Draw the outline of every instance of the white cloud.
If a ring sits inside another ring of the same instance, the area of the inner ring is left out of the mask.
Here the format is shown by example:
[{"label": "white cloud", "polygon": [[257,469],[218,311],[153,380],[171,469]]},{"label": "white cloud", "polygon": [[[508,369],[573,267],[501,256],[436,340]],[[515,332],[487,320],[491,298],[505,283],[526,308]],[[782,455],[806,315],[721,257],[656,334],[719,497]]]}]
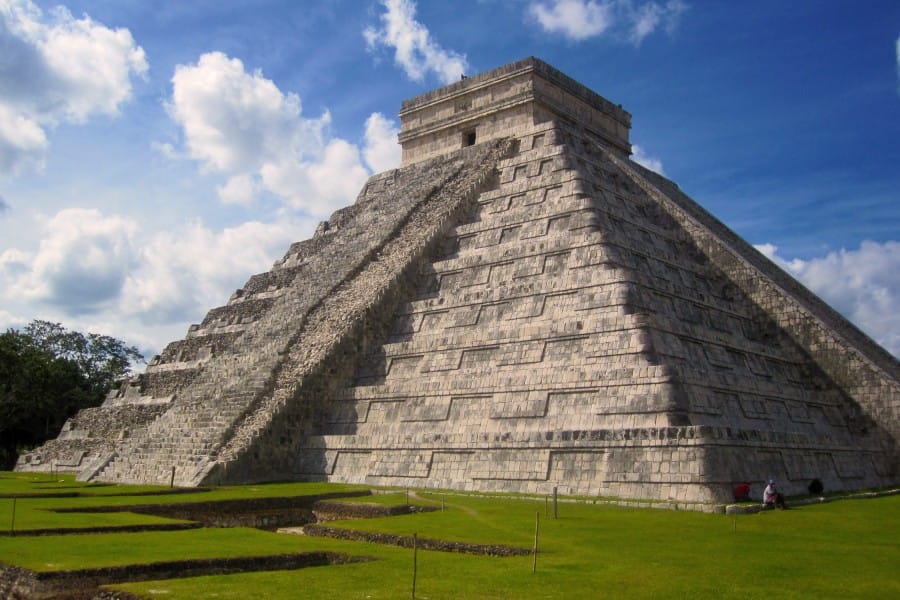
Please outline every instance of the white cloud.
[{"label": "white cloud", "polygon": [[7,173],[15,173],[29,166],[38,167],[42,165],[44,152],[47,146],[47,139],[44,131],[37,122],[13,111],[7,106],[0,104],[0,174]]},{"label": "white cloud", "polygon": [[823,256],[807,260],[797,259],[785,259],[777,254],[777,247],[771,244],[756,245],[757,249],[791,274],[896,356],[900,356],[900,242],[892,241],[882,243],[863,241],[858,249],[833,251]]},{"label": "white cloud", "polygon": [[606,34],[638,44],[661,27],[670,33],[676,28],[681,16],[688,6],[680,0],[670,0],[664,3],[653,1],[645,2],[630,0],[548,0],[529,2],[528,13],[546,32],[560,34],[569,40],[578,41]]},{"label": "white cloud", "polygon": [[317,162],[302,163],[288,159],[284,161],[267,163],[259,170],[264,187],[287,201],[290,206],[317,217],[327,217],[336,209],[350,204],[356,197],[368,177],[368,173],[361,164],[358,148],[340,139],[334,139],[323,149]]},{"label": "white cloud", "polygon": [[[184,225],[173,231],[156,233],[142,245],[138,263],[128,277],[120,304],[120,311],[147,324],[182,322],[190,315],[201,316],[210,308],[224,304],[232,292],[246,281],[251,274],[270,269],[274,257],[283,253],[299,233],[297,223],[281,222],[270,224],[249,222],[218,232],[212,231],[199,222]],[[305,225],[305,229],[312,229],[311,221]],[[158,344],[170,340],[157,340]]]},{"label": "white cloud", "polygon": [[26,252],[14,248],[10,248],[0,253],[0,272],[9,277],[15,278],[27,272],[31,261],[31,256]]},{"label": "white cloud", "polygon": [[295,94],[283,94],[272,81],[264,78],[260,72],[246,73],[240,59],[232,59],[217,51],[201,55],[197,65],[178,65],[172,79],[173,93],[169,108],[170,115],[183,129],[190,157],[202,161],[209,170],[229,172],[252,171],[267,161],[283,155],[285,149],[304,151],[321,145],[322,129],[330,121],[327,114],[318,120],[301,119],[300,98]]},{"label": "white cloud", "polygon": [[224,202],[248,204],[256,192],[267,191],[281,198],[290,206],[316,216],[325,216],[352,201],[369,175],[361,163],[358,149],[342,140],[328,138],[329,115],[326,111],[320,118],[310,119],[302,117],[300,98],[294,93],[283,94],[274,83],[259,72],[247,73],[241,61],[218,52],[203,54],[196,65],[178,65],[172,80],[173,92],[168,107],[171,117],[182,127],[188,156],[201,162],[206,170],[226,174],[230,179],[218,191]]},{"label": "white cloud", "polygon": [[[45,220],[37,231],[40,241],[38,250],[32,254],[12,247],[0,253],[0,298],[18,306],[29,302],[28,312],[47,319],[65,322],[67,327],[94,332],[107,332],[157,352],[166,342],[183,337],[187,320],[200,318],[212,307],[225,304],[232,292],[253,274],[268,270],[275,258],[281,256],[291,243],[312,234],[316,219],[280,220],[274,223],[249,222],[219,231],[211,230],[198,221],[171,230],[152,233],[144,232],[131,218],[85,209],[66,209]],[[19,326],[28,320],[9,312],[0,311],[0,325]]]},{"label": "white cloud", "polygon": [[29,319],[15,314],[2,309],[0,309],[0,332],[4,332],[9,329],[20,329],[26,325],[29,321]]},{"label": "white cloud", "polygon": [[69,313],[75,315],[98,310],[117,298],[136,257],[133,238],[138,225],[130,219],[115,216],[107,217],[93,209],[65,209],[43,223],[40,232],[42,237],[39,248],[33,257],[15,249],[6,250],[0,262],[6,275],[13,279],[6,294],[62,307]]},{"label": "white cloud", "polygon": [[136,45],[128,29],[111,29],[85,16],[76,20],[64,7],[57,7],[45,16],[30,0],[4,0],[0,6],[0,48],[4,49],[0,63],[0,162],[0,174],[14,173],[27,166],[40,166],[47,144],[46,128],[62,122],[82,122],[96,114],[116,115],[121,104],[131,98],[131,75],[144,75],[148,69],[143,49]]},{"label": "white cloud", "polygon": [[676,28],[681,16],[687,9],[687,5],[679,0],[671,0],[663,4],[655,2],[650,2],[634,7],[629,2],[625,20],[629,29],[629,40],[638,45],[646,37],[655,31],[661,26],[670,34]]},{"label": "white cloud", "polygon": [[400,163],[402,154],[398,139],[399,130],[394,121],[386,118],[380,113],[373,113],[367,120],[365,124],[365,143],[363,153],[366,163],[372,171],[376,173],[386,171],[397,167]]},{"label": "white cloud", "polygon": [[222,202],[228,204],[248,205],[253,202],[258,186],[253,177],[249,175],[238,175],[229,178],[225,185],[217,187],[217,193]]},{"label": "white cloud", "polygon": [[381,28],[368,27],[363,33],[369,48],[373,50],[380,46],[393,48],[395,61],[413,81],[422,82],[429,72],[434,73],[444,84],[458,81],[468,68],[466,56],[442,48],[433,40],[429,31],[425,26],[416,20],[416,3],[411,0],[381,0],[386,12],[381,15]]},{"label": "white cloud", "polygon": [[180,160],[187,157],[177,150],[171,143],[154,141],[150,144],[152,149],[164,157],[171,160]]},{"label": "white cloud", "polygon": [[606,2],[599,4],[593,1],[575,0],[554,0],[549,4],[538,2],[529,5],[529,12],[538,22],[545,31],[553,33],[560,33],[571,40],[581,40],[601,34],[609,28],[613,18],[611,4]]},{"label": "white cloud", "polygon": [[632,160],[650,170],[662,175],[664,175],[663,165],[660,159],[647,155],[641,146],[634,144],[632,147],[633,154],[631,157]]}]

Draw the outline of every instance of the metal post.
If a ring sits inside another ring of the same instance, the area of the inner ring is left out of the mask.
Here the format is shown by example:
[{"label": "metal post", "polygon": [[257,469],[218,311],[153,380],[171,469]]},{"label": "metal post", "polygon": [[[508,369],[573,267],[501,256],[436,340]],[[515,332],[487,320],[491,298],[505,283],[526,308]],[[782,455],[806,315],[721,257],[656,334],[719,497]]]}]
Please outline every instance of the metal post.
[{"label": "metal post", "polygon": [[557,520],[558,512],[558,490],[555,485],[553,488],[553,518]]},{"label": "metal post", "polygon": [[170,484],[170,488],[174,488],[174,483],[176,468],[175,466],[172,466],[171,471]]},{"label": "metal post", "polygon": [[416,585],[417,571],[417,533],[413,533],[413,574],[411,596],[412,600],[415,600]]},{"label": "metal post", "polygon": [[12,499],[13,502],[12,507],[12,511],[10,527],[10,535],[13,536],[15,535],[15,531],[14,527],[15,523],[16,503],[16,499],[15,495]]},{"label": "metal post", "polygon": [[536,573],[537,555],[538,545],[539,531],[540,513],[536,511],[536,519],[534,539],[533,552],[533,558],[532,573]]}]

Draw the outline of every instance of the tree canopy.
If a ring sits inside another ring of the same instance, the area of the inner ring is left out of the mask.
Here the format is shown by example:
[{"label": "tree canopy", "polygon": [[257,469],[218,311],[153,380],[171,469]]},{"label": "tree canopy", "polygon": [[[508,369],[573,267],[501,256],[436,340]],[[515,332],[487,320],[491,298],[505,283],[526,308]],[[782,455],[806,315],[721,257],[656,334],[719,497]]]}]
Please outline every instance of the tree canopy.
[{"label": "tree canopy", "polygon": [[18,449],[36,445],[56,436],[67,419],[81,409],[101,404],[111,388],[131,373],[132,365],[143,361],[143,357],[136,348],[110,336],[68,330],[58,323],[36,320],[20,330],[10,329],[0,335],[0,465],[9,466],[15,458]]}]

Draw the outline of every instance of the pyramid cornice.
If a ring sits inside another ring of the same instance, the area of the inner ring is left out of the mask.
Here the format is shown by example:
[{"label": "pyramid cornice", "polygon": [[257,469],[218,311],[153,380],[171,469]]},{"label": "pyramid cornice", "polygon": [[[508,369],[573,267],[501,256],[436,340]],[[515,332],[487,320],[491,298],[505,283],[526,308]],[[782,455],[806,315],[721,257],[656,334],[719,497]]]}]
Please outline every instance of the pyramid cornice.
[{"label": "pyramid cornice", "polygon": [[454,151],[471,144],[492,140],[546,121],[559,119],[577,123],[598,137],[605,145],[625,156],[631,155],[629,136],[631,116],[628,112],[537,58],[529,57],[502,67],[462,80],[403,102],[400,113],[401,127],[399,138],[403,151],[404,165]]}]

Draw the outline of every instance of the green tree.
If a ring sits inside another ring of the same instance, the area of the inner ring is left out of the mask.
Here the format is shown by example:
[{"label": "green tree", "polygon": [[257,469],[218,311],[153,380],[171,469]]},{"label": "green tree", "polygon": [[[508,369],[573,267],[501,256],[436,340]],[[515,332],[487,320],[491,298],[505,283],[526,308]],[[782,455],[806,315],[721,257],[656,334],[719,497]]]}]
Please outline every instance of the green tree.
[{"label": "green tree", "polygon": [[56,358],[64,359],[74,362],[92,390],[99,394],[100,402],[112,387],[130,374],[132,364],[143,362],[144,358],[138,350],[113,337],[91,333],[86,335],[79,332],[65,329],[61,324],[38,320],[34,320],[24,328],[23,333],[30,340],[34,347]]},{"label": "green tree", "polygon": [[131,365],[144,359],[137,349],[109,336],[81,333],[67,330],[59,324],[45,321],[34,321],[20,331],[11,329],[0,335],[0,466],[10,466],[19,448],[37,445],[57,435],[64,422],[80,409],[100,405],[113,385],[130,373]]}]

